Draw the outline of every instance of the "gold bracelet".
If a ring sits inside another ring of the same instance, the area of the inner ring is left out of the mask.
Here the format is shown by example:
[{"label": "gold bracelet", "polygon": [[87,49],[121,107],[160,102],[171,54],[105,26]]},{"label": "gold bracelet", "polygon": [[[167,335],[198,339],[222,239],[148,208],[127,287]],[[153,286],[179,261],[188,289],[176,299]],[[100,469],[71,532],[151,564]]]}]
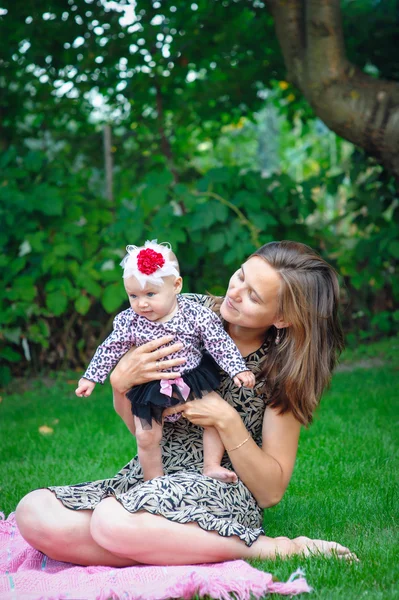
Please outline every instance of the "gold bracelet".
[{"label": "gold bracelet", "polygon": [[251,437],[249,434],[248,436],[245,440],[235,447],[230,449],[226,449],[227,452],[230,452],[235,450],[239,448],[245,444]]}]

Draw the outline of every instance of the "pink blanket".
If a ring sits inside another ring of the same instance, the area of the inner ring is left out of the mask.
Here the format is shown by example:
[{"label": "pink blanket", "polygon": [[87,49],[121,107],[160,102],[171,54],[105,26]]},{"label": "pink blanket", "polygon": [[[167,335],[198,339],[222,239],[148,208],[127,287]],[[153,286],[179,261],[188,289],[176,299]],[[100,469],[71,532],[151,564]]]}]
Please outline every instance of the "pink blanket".
[{"label": "pink blanket", "polygon": [[116,569],[102,566],[82,567],[53,560],[30,546],[21,538],[12,513],[6,521],[0,512],[0,600],[59,600],[63,599],[80,600],[163,600],[176,598],[188,600],[197,595],[201,597],[207,595],[216,600],[233,600],[229,592],[234,592],[236,600],[250,600],[250,598],[260,598],[268,593],[292,595],[311,591],[301,571],[296,573],[285,583],[273,581],[271,574],[257,570],[244,561],[240,560],[216,564],[177,566],[136,566]]}]

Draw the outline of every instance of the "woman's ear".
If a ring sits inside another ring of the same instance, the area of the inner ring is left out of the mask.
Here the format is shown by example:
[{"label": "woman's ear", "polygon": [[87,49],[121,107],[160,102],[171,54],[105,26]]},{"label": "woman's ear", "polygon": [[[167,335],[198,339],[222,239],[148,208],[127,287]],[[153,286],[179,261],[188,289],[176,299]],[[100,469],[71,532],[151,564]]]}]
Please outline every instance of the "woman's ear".
[{"label": "woman's ear", "polygon": [[291,323],[287,322],[282,319],[278,319],[272,324],[274,325],[276,329],[280,329],[290,327],[291,325]]},{"label": "woman's ear", "polygon": [[183,283],[182,277],[178,277],[175,279],[174,286],[174,290],[175,294],[179,294],[180,293],[182,289]]}]

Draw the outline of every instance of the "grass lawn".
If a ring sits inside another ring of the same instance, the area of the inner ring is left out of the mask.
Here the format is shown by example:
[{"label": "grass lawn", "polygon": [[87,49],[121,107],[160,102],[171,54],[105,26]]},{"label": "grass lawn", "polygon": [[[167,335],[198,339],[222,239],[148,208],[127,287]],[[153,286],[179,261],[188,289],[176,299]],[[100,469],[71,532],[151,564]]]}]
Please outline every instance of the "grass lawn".
[{"label": "grass lawn", "polygon": [[[335,559],[315,558],[252,562],[254,566],[271,572],[283,581],[299,566],[305,569],[307,580],[314,589],[312,598],[333,600],[366,598],[376,600],[399,598],[398,487],[398,412],[399,339],[392,339],[361,347],[345,354],[341,370],[335,374],[331,389],[325,396],[312,428],[302,431],[296,468],[290,485],[281,504],[265,512],[264,523],[267,535],[306,536],[340,541],[358,554],[361,562],[349,564]],[[69,373],[27,382],[16,382],[1,394],[0,411],[0,509],[7,514],[13,510],[21,496],[34,488],[52,484],[65,484],[110,476],[126,463],[135,452],[134,440],[118,417],[113,412],[109,386],[98,386],[90,399],[79,399],[74,396],[77,374]],[[43,434],[38,429],[45,424],[53,433]]]}]

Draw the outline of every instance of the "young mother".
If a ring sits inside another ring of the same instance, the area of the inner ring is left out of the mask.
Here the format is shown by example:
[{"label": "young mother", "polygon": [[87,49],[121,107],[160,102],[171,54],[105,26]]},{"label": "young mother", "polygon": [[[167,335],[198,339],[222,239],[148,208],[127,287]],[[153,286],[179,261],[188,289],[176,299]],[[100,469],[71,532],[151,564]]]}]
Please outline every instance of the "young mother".
[{"label": "young mother", "polygon": [[[227,330],[258,379],[254,389],[238,389],[226,375],[219,390],[223,399],[215,393],[204,399],[189,402],[169,412],[180,411],[183,417],[174,423],[165,423],[163,446],[164,476],[143,482],[140,467],[135,458],[113,478],[71,486],[52,487],[31,492],[18,505],[16,515],[20,532],[30,544],[54,559],[83,565],[190,564],[259,557],[268,558],[315,552],[352,557],[350,550],[336,543],[300,537],[295,539],[266,537],[262,529],[263,509],[279,502],[284,494],[294,467],[301,424],[309,424],[344,343],[337,313],[339,289],[335,271],[308,247],[298,243],[285,241],[266,244],[247,260],[232,277],[220,308]],[[132,421],[124,395],[130,387],[151,380],[179,376],[159,371],[159,360],[176,350],[176,346],[160,347],[171,339],[164,338],[131,351],[124,356],[111,376],[116,409],[133,433]],[[202,427],[216,427],[226,449],[223,465],[238,475],[238,482],[227,483],[202,475]],[[161,365],[166,370],[182,362],[169,359]],[[209,306],[215,301],[204,296],[193,297]]]}]

